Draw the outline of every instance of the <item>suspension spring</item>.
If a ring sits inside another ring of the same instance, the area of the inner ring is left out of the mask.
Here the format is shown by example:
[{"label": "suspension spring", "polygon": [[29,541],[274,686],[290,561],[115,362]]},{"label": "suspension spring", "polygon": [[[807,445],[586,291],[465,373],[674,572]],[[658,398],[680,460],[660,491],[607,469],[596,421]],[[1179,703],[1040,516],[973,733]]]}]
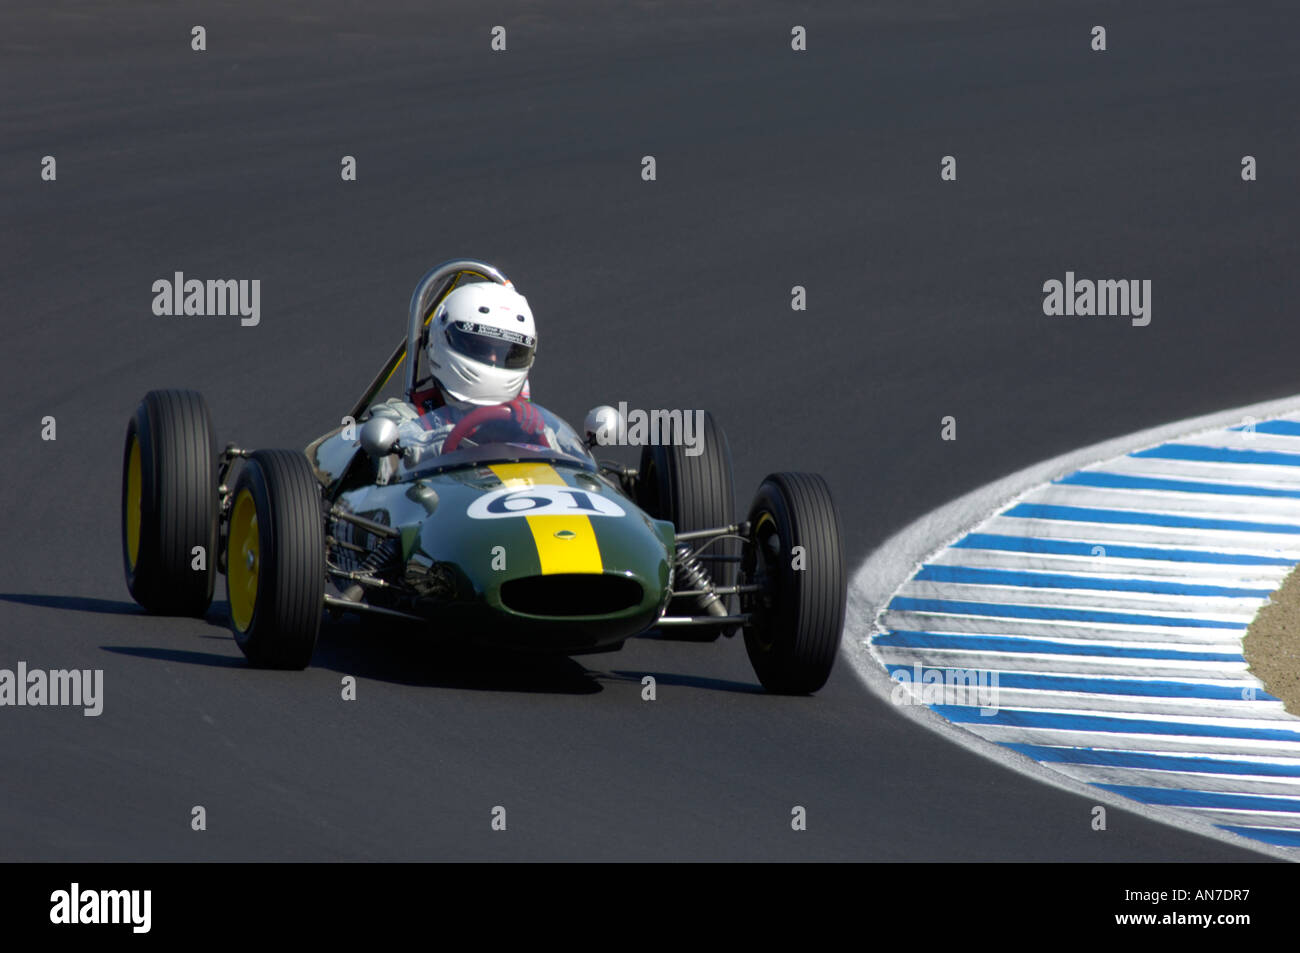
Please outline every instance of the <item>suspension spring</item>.
[{"label": "suspension spring", "polygon": [[726,616],[728,611],[725,605],[716,593],[714,584],[709,573],[703,566],[701,561],[688,545],[682,544],[676,548],[676,570],[678,585],[681,590],[702,590],[696,597],[699,606],[710,614],[717,616]]}]

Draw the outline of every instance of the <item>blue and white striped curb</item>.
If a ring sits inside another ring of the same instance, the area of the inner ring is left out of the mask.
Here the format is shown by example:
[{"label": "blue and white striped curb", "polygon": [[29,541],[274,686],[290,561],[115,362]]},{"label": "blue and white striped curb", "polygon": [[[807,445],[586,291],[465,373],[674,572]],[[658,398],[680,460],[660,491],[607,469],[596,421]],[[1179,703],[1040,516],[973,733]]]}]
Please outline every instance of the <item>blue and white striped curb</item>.
[{"label": "blue and white striped curb", "polygon": [[[1300,412],[1285,417],[1182,437],[1092,464],[1029,490],[922,563],[878,612],[870,652],[912,697],[949,721],[1071,779],[1153,807],[1176,809],[1218,828],[1283,848],[1300,847],[1300,718],[1290,715],[1248,670],[1241,640],[1257,611],[1300,559]],[[926,677],[948,681],[947,689],[924,683]]]}]

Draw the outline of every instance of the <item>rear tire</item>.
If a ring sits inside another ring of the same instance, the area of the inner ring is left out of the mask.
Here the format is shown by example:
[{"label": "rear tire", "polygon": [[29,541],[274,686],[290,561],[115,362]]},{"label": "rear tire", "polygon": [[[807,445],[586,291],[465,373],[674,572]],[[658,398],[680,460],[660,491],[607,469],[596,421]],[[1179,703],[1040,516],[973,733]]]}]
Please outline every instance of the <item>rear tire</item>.
[{"label": "rear tire", "polygon": [[[837,514],[826,482],[816,474],[779,473],[768,476],[759,488],[749,514],[751,541],[742,564],[744,578],[763,587],[759,592],[745,594],[741,607],[753,617],[744,630],[747,653],[757,676],[767,691],[784,694],[809,694],[821,688],[829,676],[838,651],[846,604],[846,570]],[[801,555],[795,554],[795,546],[802,547]]]},{"label": "rear tire", "polygon": [[[203,616],[212,600],[215,576],[218,502],[215,469],[216,449],[210,415],[201,394],[188,390],[155,390],[147,393],[128,424],[123,462],[122,505],[122,549],[127,585],[134,599],[148,611],[159,614]],[[200,558],[193,548],[203,546],[200,568],[193,567]]]},{"label": "rear tire", "polygon": [[254,452],[242,467],[233,489],[227,540],[227,580],[231,627],[240,649],[254,666],[282,669],[305,669],[311,662],[323,614],[325,574],[323,520],[320,487],[304,454],[285,450],[262,450]]},{"label": "rear tire", "polygon": [[[734,521],[735,507],[731,452],[724,431],[706,410],[701,435],[701,453],[692,457],[686,453],[686,447],[677,445],[647,445],[643,447],[638,471],[636,503],[652,517],[672,522],[677,533],[729,525]],[[686,641],[714,641],[724,631],[724,627],[681,627],[665,631],[673,638]],[[731,586],[735,577],[736,563],[704,559],[703,564],[716,586]],[[666,612],[671,615],[698,615],[703,613],[694,597],[673,598]],[[701,550],[701,556],[714,555],[737,556],[737,540],[720,540]],[[721,601],[731,609],[734,598],[724,595]]]}]

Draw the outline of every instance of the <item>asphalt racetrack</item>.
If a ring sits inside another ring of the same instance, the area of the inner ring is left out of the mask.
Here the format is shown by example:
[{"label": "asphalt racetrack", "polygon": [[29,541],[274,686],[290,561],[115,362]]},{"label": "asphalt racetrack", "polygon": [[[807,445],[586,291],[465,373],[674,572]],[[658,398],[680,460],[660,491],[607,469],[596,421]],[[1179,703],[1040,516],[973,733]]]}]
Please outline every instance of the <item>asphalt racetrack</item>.
[{"label": "asphalt racetrack", "polygon": [[[129,600],[118,543],[121,448],[126,421],[146,389],[191,386],[207,395],[222,444],[298,448],[335,425],[401,336],[410,289],[432,263],[467,255],[499,264],[530,299],[540,329],[533,397],[577,424],[593,404],[710,409],[728,430],[744,505],[768,471],[820,470],[837,496],[851,568],[903,525],[975,487],[1069,449],[1176,419],[1298,392],[1296,251],[1300,10],[1288,3],[716,3],[452,3],[154,4],[85,2],[0,12],[1,399],[0,666],[104,669],[104,714],[88,719],[77,709],[0,708],[0,860],[413,860],[442,859],[1232,861],[1261,855],[1112,809],[1105,833],[1091,829],[1091,801],[1017,775],[909,722],[862,687],[846,663],[814,698],[762,694],[738,639],[707,645],[638,638],[620,653],[538,664],[447,657],[426,640],[345,621],[325,625],[312,668],[292,674],[248,669],[227,630],[222,586],[205,621],[148,617]],[[190,277],[260,279],[261,319],[154,316],[151,283],[179,271]],[[1043,281],[1082,276],[1152,280],[1152,321],[1043,315]],[[808,51],[790,50],[792,25],[807,26]],[[642,675],[658,678],[658,701],[641,701]],[[357,157],[357,181],[340,180],[341,156]],[[190,50],[192,25],[206,26],[207,52]],[[489,49],[494,24],[507,27],[507,52]],[[1241,179],[1242,155],[1257,157],[1259,181]],[[1090,50],[1092,25],[1106,26],[1108,50]],[[806,286],[808,311],[791,311],[792,286]],[[957,158],[957,181],[940,181],[942,156]],[[340,699],[342,676],[358,678],[357,701]],[[791,831],[792,806],[807,808],[807,831]],[[508,808],[507,832],[489,828],[496,805]],[[193,806],[206,808],[207,831],[190,830]],[[57,157],[57,180],[40,178],[44,155]],[[656,157],[657,181],[641,180],[644,155]],[[941,418],[952,415],[959,439],[941,440]],[[57,440],[41,440],[43,417],[57,419]]]}]

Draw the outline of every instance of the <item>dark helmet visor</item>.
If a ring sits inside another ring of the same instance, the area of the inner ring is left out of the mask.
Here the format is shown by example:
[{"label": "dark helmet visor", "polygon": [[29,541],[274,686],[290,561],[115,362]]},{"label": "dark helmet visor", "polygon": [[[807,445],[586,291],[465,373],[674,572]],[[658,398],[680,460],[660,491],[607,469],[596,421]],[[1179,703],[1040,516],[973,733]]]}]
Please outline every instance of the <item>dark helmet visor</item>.
[{"label": "dark helmet visor", "polygon": [[448,324],[444,331],[449,346],[455,351],[470,359],[503,369],[522,369],[531,366],[535,351],[535,337],[485,324],[467,321],[456,321]]}]

